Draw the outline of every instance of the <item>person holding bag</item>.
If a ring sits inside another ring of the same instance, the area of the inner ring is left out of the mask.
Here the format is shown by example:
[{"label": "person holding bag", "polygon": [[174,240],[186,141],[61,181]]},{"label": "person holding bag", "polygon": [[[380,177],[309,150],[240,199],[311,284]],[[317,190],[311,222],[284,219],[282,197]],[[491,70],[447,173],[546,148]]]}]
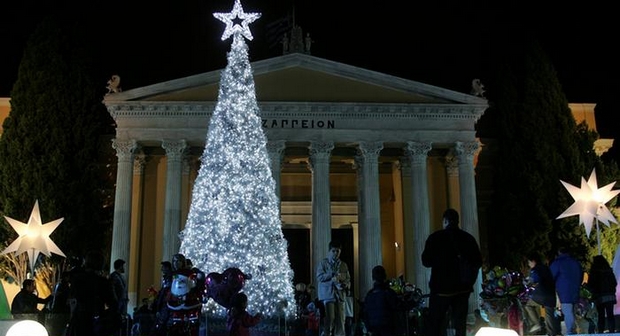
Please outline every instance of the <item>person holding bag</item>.
[{"label": "person holding bag", "polygon": [[324,325],[323,332],[325,336],[345,336],[345,304],[346,292],[350,287],[351,279],[348,267],[346,263],[339,258],[342,250],[340,243],[333,241],[328,244],[329,251],[327,257],[320,261],[316,271],[316,277],[318,284],[318,298],[323,304],[325,308]]}]

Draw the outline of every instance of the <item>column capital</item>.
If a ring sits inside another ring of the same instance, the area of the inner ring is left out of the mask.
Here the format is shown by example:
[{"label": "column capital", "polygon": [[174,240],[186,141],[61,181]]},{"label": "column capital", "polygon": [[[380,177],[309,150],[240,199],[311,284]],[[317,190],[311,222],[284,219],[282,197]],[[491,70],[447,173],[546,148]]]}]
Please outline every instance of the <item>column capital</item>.
[{"label": "column capital", "polygon": [[459,175],[458,170],[458,160],[454,149],[451,149],[448,154],[444,157],[444,162],[448,176],[457,176]]},{"label": "column capital", "polygon": [[334,142],[312,141],[309,147],[310,158],[309,159],[310,169],[319,161],[328,161],[332,151],[334,147]]},{"label": "column capital", "polygon": [[473,162],[473,158],[477,153],[480,148],[480,144],[478,141],[464,142],[457,141],[454,147],[454,151],[459,162],[460,163],[469,163]]},{"label": "column capital", "polygon": [[282,154],[286,147],[286,141],[284,140],[277,140],[275,141],[268,141],[267,145],[267,149],[270,154],[274,153],[275,154]]},{"label": "column capital", "polygon": [[374,164],[378,164],[378,159],[380,152],[383,148],[383,142],[359,142],[357,149],[357,153],[354,158],[354,169],[358,169],[363,167],[364,163]]},{"label": "column capital", "polygon": [[147,156],[143,153],[140,153],[135,155],[133,169],[133,173],[136,175],[142,175],[144,171],[144,168],[148,160]]},{"label": "column capital", "polygon": [[182,166],[182,171],[183,175],[189,175],[192,170],[197,171],[200,169],[200,161],[199,157],[198,157],[186,155],[183,157]]},{"label": "column capital", "polygon": [[275,173],[280,173],[281,169],[281,163],[284,157],[284,151],[286,148],[286,140],[277,140],[275,141],[268,141],[267,146],[268,154],[270,158],[273,172],[275,178]]},{"label": "column capital", "polygon": [[400,170],[403,177],[411,177],[411,164],[410,160],[408,156],[401,156],[395,164],[396,168]]},{"label": "column capital", "polygon": [[368,159],[370,157],[375,157],[375,158],[379,156],[381,151],[383,148],[383,143],[381,142],[359,142],[358,145],[357,150],[357,154],[364,157],[364,159]]},{"label": "column capital", "polygon": [[112,146],[116,151],[117,156],[119,161],[126,161],[128,162],[132,160],[134,151],[138,148],[137,140],[133,139],[125,140],[121,140],[114,138],[116,139],[112,139]]},{"label": "column capital", "polygon": [[179,140],[163,140],[161,146],[165,149],[166,153],[167,159],[171,161],[176,161],[180,162],[184,154],[187,147],[186,141],[183,139]]},{"label": "column capital", "polygon": [[332,142],[318,141],[312,141],[309,147],[310,152],[310,156],[329,155],[330,155],[334,147],[334,143]]},{"label": "column capital", "polygon": [[421,164],[426,162],[427,157],[428,153],[432,148],[431,142],[418,142],[408,141],[405,149],[405,153],[410,160],[411,164]]}]

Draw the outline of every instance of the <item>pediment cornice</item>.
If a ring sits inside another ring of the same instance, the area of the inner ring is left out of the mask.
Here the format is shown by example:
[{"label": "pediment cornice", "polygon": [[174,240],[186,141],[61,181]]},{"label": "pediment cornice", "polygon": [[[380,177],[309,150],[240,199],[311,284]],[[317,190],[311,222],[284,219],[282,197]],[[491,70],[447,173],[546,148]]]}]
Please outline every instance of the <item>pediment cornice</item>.
[{"label": "pediment cornice", "polygon": [[[396,119],[469,119],[478,120],[489,105],[427,104],[390,104],[356,103],[310,103],[271,102],[267,103],[259,103],[262,117],[288,117],[348,119],[385,118]],[[108,102],[106,106],[108,111],[115,120],[122,118],[191,118],[210,117],[215,108],[215,102],[145,102]]]}]

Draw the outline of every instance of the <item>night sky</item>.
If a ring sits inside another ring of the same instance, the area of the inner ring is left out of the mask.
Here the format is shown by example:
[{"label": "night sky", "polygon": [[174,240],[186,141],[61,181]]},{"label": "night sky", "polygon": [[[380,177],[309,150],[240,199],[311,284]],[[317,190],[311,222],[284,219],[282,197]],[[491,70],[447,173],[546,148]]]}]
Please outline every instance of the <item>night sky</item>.
[{"label": "night sky", "polygon": [[[251,26],[255,39],[249,43],[251,60],[255,61],[281,55],[281,43],[271,47],[267,31],[268,24],[294,12],[295,23],[314,39],[312,55],[469,94],[472,78],[485,79],[502,44],[511,42],[511,35],[526,33],[537,36],[550,56],[569,102],[598,104],[599,131],[605,136],[620,139],[620,132],[612,127],[620,110],[614,98],[619,94],[620,44],[617,14],[610,4],[600,5],[595,2],[579,3],[575,9],[564,3],[561,7],[541,8],[542,3],[533,1],[501,2],[503,9],[493,8],[498,3],[479,0],[463,1],[375,1],[360,5],[358,1],[328,0],[241,0],[245,12],[262,12],[262,17]],[[212,12],[229,12],[234,0],[200,1],[190,0],[165,3],[134,1],[86,2],[79,4],[60,1],[27,0],[3,6],[0,24],[0,97],[9,96],[27,38],[44,15],[55,10],[75,13],[75,18],[89,21],[92,38],[100,44],[99,65],[101,72],[110,74],[100,78],[103,92],[110,76],[118,72],[124,90],[223,68],[231,40],[220,41],[224,25],[212,16]]]}]

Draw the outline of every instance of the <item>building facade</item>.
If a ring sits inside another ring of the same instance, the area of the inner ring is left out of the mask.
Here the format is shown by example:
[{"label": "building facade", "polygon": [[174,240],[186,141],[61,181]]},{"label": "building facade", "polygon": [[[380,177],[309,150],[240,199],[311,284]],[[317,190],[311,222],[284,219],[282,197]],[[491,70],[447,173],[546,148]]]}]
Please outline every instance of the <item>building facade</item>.
[{"label": "building facade", "polygon": [[[475,125],[488,106],[485,99],[338,63],[301,53],[293,53],[252,63],[257,93],[272,162],[272,173],[280,195],[283,230],[289,242],[289,253],[297,282],[313,282],[314,264],[327,255],[327,243],[333,239],[341,240],[346,249],[343,257],[352,267],[356,297],[372,286],[370,271],[376,264],[383,264],[393,276],[400,275],[426,292],[429,272],[419,262],[426,235],[441,227],[441,213],[448,207],[456,208],[461,212],[463,228],[479,238],[475,162],[482,145],[476,137]],[[192,183],[196,176],[207,133],[209,118],[217,100],[220,70],[105,96],[104,103],[116,123],[116,137],[113,142],[118,158],[118,167],[111,260],[122,258],[129,261],[130,288],[137,290],[159,282],[159,262],[170,259],[179,249],[178,233],[182,228],[189,208]]]},{"label": "building facade", "polygon": [[[462,227],[474,235],[485,251],[485,209],[491,196],[489,156],[493,153],[492,139],[476,139],[475,124],[489,106],[484,98],[452,91],[299,53],[289,54],[253,63],[257,95],[272,161],[272,171],[281,202],[282,231],[289,242],[289,258],[294,269],[296,282],[313,283],[315,263],[326,255],[328,242],[333,239],[343,242],[343,258],[351,267],[356,298],[362,297],[371,284],[370,270],[377,264],[384,264],[390,276],[401,276],[426,292],[429,272],[419,262],[426,236],[441,227],[441,216],[446,207],[456,208],[462,215]],[[110,260],[125,258],[132,306],[148,295],[146,288],[159,285],[161,261],[170,259],[180,246],[178,234],[183,228],[191,200],[191,189],[199,167],[210,117],[217,101],[220,71],[206,73],[107,95],[103,101],[116,124],[116,136],[112,143],[118,158],[113,240]],[[595,131],[594,104],[569,104],[577,122],[585,121]],[[599,156],[613,146],[613,139],[599,139],[594,146]],[[3,121],[10,111],[10,99],[0,97],[0,116]]]}]

